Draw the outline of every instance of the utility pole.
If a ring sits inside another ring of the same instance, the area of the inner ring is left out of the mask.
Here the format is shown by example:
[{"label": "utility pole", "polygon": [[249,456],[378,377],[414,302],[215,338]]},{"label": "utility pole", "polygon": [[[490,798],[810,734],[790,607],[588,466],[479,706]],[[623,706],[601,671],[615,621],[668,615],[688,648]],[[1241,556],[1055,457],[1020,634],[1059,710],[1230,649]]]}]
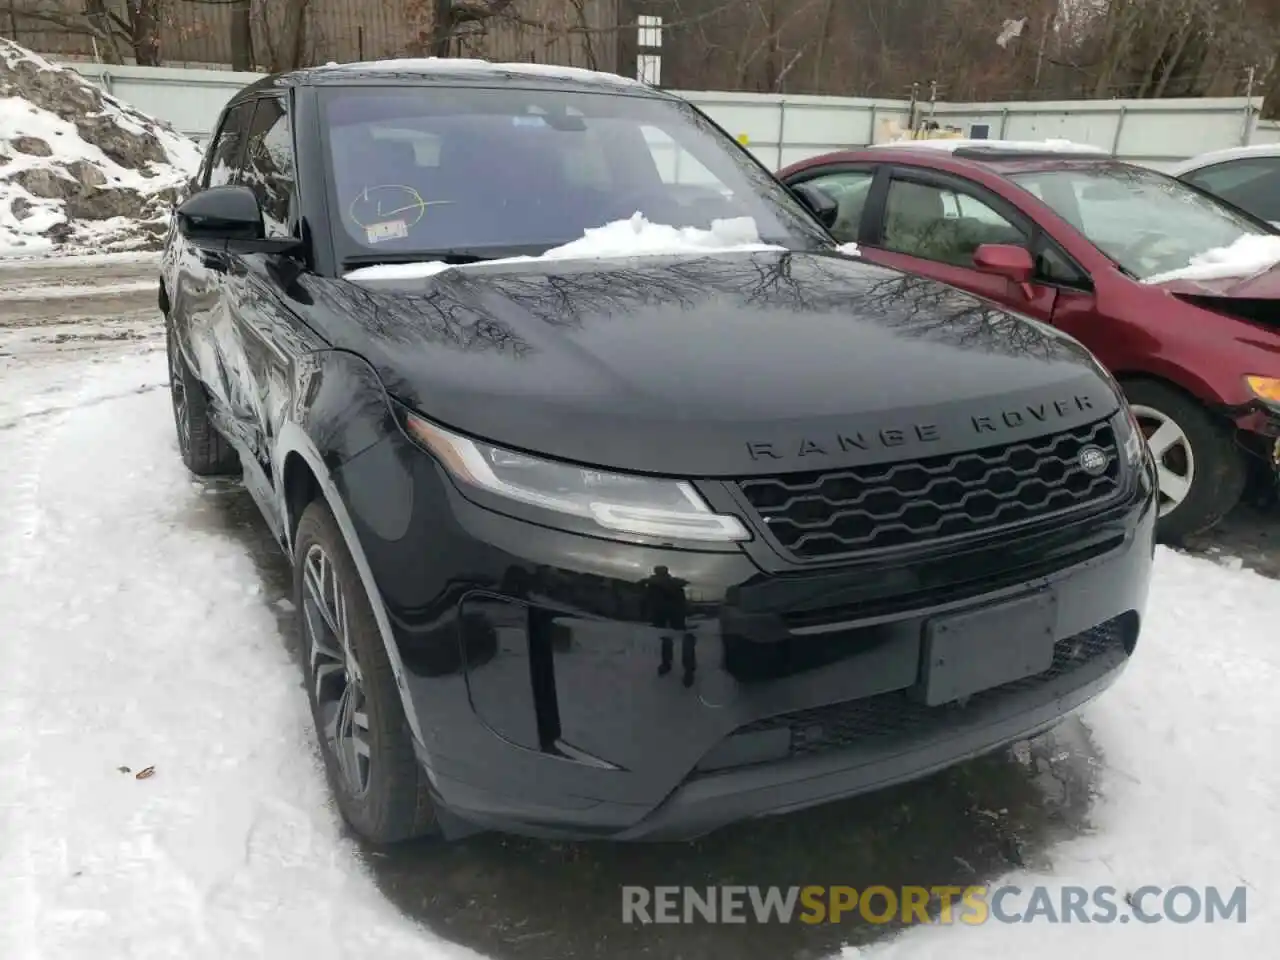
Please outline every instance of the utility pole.
[{"label": "utility pole", "polygon": [[1247,147],[1250,143],[1253,125],[1253,108],[1252,99],[1256,76],[1257,67],[1252,65],[1247,68],[1246,75],[1246,89],[1243,128],[1241,138],[1241,145]]}]

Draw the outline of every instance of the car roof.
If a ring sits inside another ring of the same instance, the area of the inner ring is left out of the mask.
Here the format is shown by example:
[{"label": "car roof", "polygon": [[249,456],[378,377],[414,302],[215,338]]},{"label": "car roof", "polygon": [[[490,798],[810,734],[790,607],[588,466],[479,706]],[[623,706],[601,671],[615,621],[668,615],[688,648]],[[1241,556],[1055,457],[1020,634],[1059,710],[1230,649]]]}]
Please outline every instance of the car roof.
[{"label": "car roof", "polygon": [[308,86],[398,85],[491,86],[495,84],[558,88],[558,89],[671,98],[668,94],[646,83],[616,74],[579,68],[520,62],[492,62],[477,58],[402,58],[346,63],[332,63],[265,76],[237,93],[237,99],[274,89]]},{"label": "car roof", "polygon": [[1207,152],[1188,159],[1170,167],[1169,172],[1176,176],[1191,172],[1214,164],[1231,160],[1255,157],[1280,157],[1280,143],[1267,143],[1233,147]]},{"label": "car roof", "polygon": [[786,171],[799,171],[818,162],[895,162],[911,163],[959,173],[969,173],[980,170],[1002,177],[1021,172],[1107,167],[1131,167],[1135,165],[1117,159],[1101,148],[1064,141],[1022,141],[941,139],[894,141],[816,157],[793,164]]},{"label": "car roof", "polygon": [[1025,141],[990,139],[934,138],[927,139],[899,141],[872,145],[869,149],[897,149],[934,151],[968,159],[1014,159],[1032,156],[1037,157],[1047,155],[1057,157],[1067,156],[1110,157],[1109,152],[1096,146],[1057,139],[1048,139],[1041,141]]}]

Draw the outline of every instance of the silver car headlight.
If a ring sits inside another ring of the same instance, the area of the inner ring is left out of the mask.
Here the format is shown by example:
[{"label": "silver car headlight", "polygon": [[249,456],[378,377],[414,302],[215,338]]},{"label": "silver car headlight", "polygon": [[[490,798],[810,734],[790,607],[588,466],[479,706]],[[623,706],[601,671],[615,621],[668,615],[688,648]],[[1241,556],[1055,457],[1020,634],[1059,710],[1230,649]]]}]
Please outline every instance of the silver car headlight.
[{"label": "silver car headlight", "polygon": [[1127,401],[1122,394],[1121,399],[1122,409],[1115,417],[1118,445],[1125,463],[1134,467],[1141,465],[1144,455],[1144,438],[1140,427]]},{"label": "silver car headlight", "polygon": [[620,474],[542,459],[464,437],[414,415],[406,415],[406,428],[410,435],[432,452],[455,480],[494,495],[557,513],[591,520],[603,530],[667,539],[725,542],[749,540],[750,534],[737,517],[715,514],[691,484],[681,481]]}]

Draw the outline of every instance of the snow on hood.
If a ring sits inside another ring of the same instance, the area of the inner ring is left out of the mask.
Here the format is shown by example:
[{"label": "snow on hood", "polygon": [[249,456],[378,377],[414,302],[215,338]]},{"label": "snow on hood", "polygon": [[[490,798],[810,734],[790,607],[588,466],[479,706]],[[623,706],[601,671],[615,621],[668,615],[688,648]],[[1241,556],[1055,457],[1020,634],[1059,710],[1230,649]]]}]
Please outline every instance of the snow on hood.
[{"label": "snow on hood", "polygon": [[0,39],[0,258],[42,255],[57,249],[74,252],[157,243],[158,227],[177,191],[199,166],[202,153],[197,145],[168,126],[114,98],[71,69],[57,65],[8,40]]},{"label": "snow on hood", "polygon": [[1193,257],[1187,266],[1148,277],[1143,282],[1147,284],[1161,284],[1177,280],[1201,281],[1250,277],[1268,270],[1280,263],[1280,236],[1266,235],[1244,235],[1229,246],[1211,249]]},{"label": "snow on hood", "polygon": [[524,256],[497,259],[459,266],[437,261],[425,261],[418,263],[373,265],[348,272],[345,277],[350,280],[408,280],[429,277],[449,269],[474,269],[541,260],[626,258],[630,257],[777,250],[786,248],[761,242],[755,220],[749,217],[713,220],[710,229],[653,224],[638,212],[629,219],[610,222],[600,227],[587,229],[581,238],[548,250],[536,257]]}]

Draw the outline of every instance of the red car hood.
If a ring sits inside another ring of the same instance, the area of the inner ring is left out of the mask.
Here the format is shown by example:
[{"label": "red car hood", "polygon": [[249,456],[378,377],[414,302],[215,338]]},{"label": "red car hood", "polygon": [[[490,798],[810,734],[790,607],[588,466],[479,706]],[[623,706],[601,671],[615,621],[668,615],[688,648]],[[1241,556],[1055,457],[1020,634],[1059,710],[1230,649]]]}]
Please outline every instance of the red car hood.
[{"label": "red car hood", "polygon": [[1175,294],[1198,298],[1204,297],[1261,300],[1280,299],[1280,264],[1247,277],[1235,277],[1204,280],[1176,279],[1167,281],[1156,285]]},{"label": "red car hood", "polygon": [[1181,300],[1194,306],[1245,321],[1274,331],[1280,328],[1280,264],[1249,276],[1203,280],[1175,279],[1156,284]]}]

